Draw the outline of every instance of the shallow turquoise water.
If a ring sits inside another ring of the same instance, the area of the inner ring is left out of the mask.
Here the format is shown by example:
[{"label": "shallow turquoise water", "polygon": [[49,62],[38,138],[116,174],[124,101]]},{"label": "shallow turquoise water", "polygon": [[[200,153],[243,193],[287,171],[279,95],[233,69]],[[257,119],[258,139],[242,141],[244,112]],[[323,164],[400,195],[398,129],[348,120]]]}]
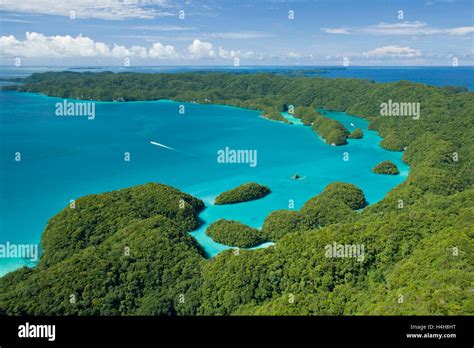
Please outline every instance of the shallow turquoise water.
[{"label": "shallow turquoise water", "polygon": [[[349,140],[349,145],[338,147],[328,146],[308,127],[296,124],[290,125],[264,119],[255,111],[225,106],[185,103],[185,115],[179,114],[179,103],[168,101],[117,103],[96,102],[96,119],[90,120],[84,117],[58,117],[54,115],[55,104],[63,99],[13,92],[0,92],[0,193],[0,243],[38,243],[48,219],[68,205],[69,201],[84,195],[103,192],[150,182],[160,182],[177,187],[204,200],[207,207],[199,216],[205,223],[196,231],[191,232],[211,256],[229,247],[212,241],[204,232],[208,224],[220,218],[233,219],[260,228],[267,214],[276,209],[288,209],[290,200],[294,201],[295,209],[299,209],[305,201],[317,194],[330,182],[341,181],[353,183],[363,189],[367,199],[371,204],[383,198],[388,191],[403,181],[409,172],[407,166],[401,162],[401,153],[384,150],[377,145],[381,139],[374,131],[368,131],[366,120],[329,111],[327,116],[336,118],[352,129],[351,123],[363,129],[365,136],[362,140]],[[213,206],[213,200],[220,193],[250,180],[269,186],[272,190],[271,194],[260,200],[235,205]],[[257,151],[257,165],[217,163],[217,151],[225,148]],[[384,176],[371,173],[371,168],[383,160],[393,160],[402,172],[400,176]],[[0,275],[28,262],[20,259],[0,259]],[[176,149],[176,151],[152,145],[150,140]],[[296,173],[305,176],[305,180],[294,180],[290,177]],[[15,152],[21,152],[22,162],[14,162]],[[130,152],[131,162],[124,162],[124,152]],[[349,152],[349,161],[343,161],[343,152]]]},{"label": "shallow turquoise water", "polygon": [[282,115],[293,124],[296,125],[303,125],[303,123],[300,119],[295,117],[291,114],[287,112],[283,112]]}]

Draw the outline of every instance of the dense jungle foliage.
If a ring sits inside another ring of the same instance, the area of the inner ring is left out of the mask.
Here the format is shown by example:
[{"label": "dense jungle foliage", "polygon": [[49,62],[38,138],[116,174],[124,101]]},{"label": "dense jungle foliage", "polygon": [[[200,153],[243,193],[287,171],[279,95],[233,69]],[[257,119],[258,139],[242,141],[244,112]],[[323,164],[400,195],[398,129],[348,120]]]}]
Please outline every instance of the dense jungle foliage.
[{"label": "dense jungle foliage", "polygon": [[220,219],[211,224],[206,230],[206,234],[210,236],[214,241],[231,246],[245,248],[253,247],[264,242],[265,242],[262,232],[257,229],[247,226],[237,221],[231,220]]}]

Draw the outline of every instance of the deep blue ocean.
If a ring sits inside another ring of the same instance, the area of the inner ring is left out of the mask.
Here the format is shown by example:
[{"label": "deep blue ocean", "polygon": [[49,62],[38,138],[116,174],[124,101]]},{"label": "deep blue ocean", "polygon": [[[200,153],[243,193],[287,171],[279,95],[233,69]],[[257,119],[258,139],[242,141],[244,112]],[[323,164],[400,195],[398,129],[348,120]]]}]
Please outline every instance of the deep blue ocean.
[{"label": "deep blue ocean", "polygon": [[[204,200],[207,207],[199,216],[205,222],[198,230],[191,233],[204,248],[210,257],[230,247],[213,242],[205,233],[206,226],[219,218],[234,219],[258,228],[272,210],[289,209],[289,202],[293,201],[297,210],[309,199],[322,191],[325,186],[335,180],[352,183],[362,188],[370,204],[377,202],[390,190],[407,178],[409,168],[401,162],[402,153],[384,150],[378,145],[381,139],[374,131],[369,131],[365,120],[341,113],[327,111],[326,115],[339,120],[350,130],[360,126],[366,135],[361,140],[350,140],[348,145],[336,147],[325,144],[311,128],[298,124],[289,125],[261,118],[259,112],[226,106],[185,103],[185,115],[179,113],[179,103],[164,101],[118,103],[108,102],[96,102],[96,118],[90,121],[85,117],[55,117],[55,104],[63,99],[25,93],[0,91],[0,245],[7,242],[21,244],[38,243],[49,218],[67,206],[70,200],[89,194],[98,193],[150,182],[158,182],[171,185]],[[273,192],[261,200],[226,206],[213,206],[213,200],[220,193],[250,180],[269,186]],[[466,72],[461,74],[441,67],[438,75],[413,69],[414,80],[431,84],[464,85],[472,88],[472,81],[466,85]],[[257,150],[257,165],[217,163],[217,151],[227,148]],[[402,69],[368,69],[355,73],[367,78],[369,73],[381,79],[409,79],[410,73]],[[385,176],[371,173],[371,169],[382,160],[392,160],[402,172],[400,176]],[[0,275],[25,264],[31,264],[28,260],[0,258]],[[47,68],[24,70],[1,68],[0,77],[24,76],[36,71],[52,70]],[[153,145],[151,141],[173,147],[176,151]],[[291,179],[294,173],[302,174],[303,180]],[[16,152],[21,152],[21,162],[14,161]],[[350,69],[333,72],[341,74],[359,69]],[[130,161],[124,161],[124,152],[130,153]],[[434,77],[433,81],[419,81],[430,77]],[[345,151],[350,159],[344,162]]]}]

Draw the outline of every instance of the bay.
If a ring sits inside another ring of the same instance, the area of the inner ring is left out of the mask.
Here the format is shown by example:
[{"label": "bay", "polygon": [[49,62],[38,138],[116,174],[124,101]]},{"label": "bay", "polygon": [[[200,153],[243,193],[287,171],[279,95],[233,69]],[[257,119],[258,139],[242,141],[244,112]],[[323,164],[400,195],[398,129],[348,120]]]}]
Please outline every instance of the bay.
[{"label": "bay", "polygon": [[[92,121],[85,117],[59,117],[55,115],[55,105],[64,99],[19,92],[0,92],[0,145],[0,210],[0,243],[10,242],[19,244],[38,243],[49,218],[67,206],[70,200],[89,194],[99,193],[151,182],[159,182],[173,186],[204,200],[207,208],[199,215],[203,222],[198,230],[191,232],[210,257],[230,247],[215,242],[204,233],[208,225],[219,218],[234,219],[257,228],[261,227],[265,218],[271,211],[289,208],[294,201],[294,209],[299,209],[308,199],[321,192],[326,185],[334,181],[350,182],[362,188],[370,204],[377,202],[391,189],[402,182],[408,176],[408,167],[401,162],[402,153],[384,150],[379,145],[381,138],[373,131],[369,131],[365,120],[342,113],[326,112],[327,116],[340,120],[350,130],[356,127],[362,128],[365,135],[361,140],[350,140],[348,145],[336,147],[325,144],[311,128],[298,124],[290,125],[261,118],[259,112],[229,106],[183,103],[186,113],[180,114],[180,103],[169,101],[128,102],[124,103],[96,102],[96,117]],[[272,193],[263,199],[234,205],[214,206],[212,201],[220,193],[250,180],[271,187]],[[257,165],[253,168],[250,164],[217,163],[217,152],[226,148],[256,151],[258,155]],[[402,172],[398,177],[372,174],[371,168],[384,159],[394,161]],[[0,275],[29,262],[21,259],[0,259]],[[299,181],[291,177],[296,173],[305,178]],[[14,160],[18,151],[21,155],[20,163]],[[349,153],[349,161],[342,160],[345,152]],[[154,145],[149,142],[162,144],[175,150]],[[131,161],[124,161],[127,152]]]}]

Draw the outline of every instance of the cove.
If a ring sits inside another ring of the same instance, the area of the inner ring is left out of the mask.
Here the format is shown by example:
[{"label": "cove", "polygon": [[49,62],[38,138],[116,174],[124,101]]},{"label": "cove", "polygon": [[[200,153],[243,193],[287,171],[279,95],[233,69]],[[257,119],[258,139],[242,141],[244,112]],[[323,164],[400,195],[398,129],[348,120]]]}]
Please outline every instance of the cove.
[{"label": "cove", "polygon": [[[369,203],[373,204],[383,198],[388,191],[402,182],[408,176],[408,167],[401,162],[402,153],[384,150],[378,145],[381,139],[375,132],[367,129],[367,122],[363,119],[341,113],[326,111],[326,116],[338,119],[351,131],[355,126],[363,130],[365,138],[358,140],[349,139],[348,145],[337,147],[326,145],[311,128],[297,123],[290,125],[261,118],[259,112],[229,106],[157,101],[116,103],[112,102],[95,102],[95,119],[89,120],[85,117],[55,117],[55,105],[64,99],[26,93],[0,92],[0,162],[0,208],[2,212],[0,223],[0,243],[10,242],[19,244],[38,243],[48,220],[69,204],[69,201],[85,195],[109,191],[150,182],[158,182],[173,186],[202,199],[207,207],[199,216],[203,223],[196,231],[190,232],[204,248],[209,258],[230,247],[214,242],[205,233],[207,225],[220,218],[237,220],[259,229],[267,215],[273,210],[288,209],[291,204],[296,210],[332,181],[352,182],[363,190]],[[225,206],[213,206],[214,199],[219,193],[253,180],[271,188],[272,193],[261,200]],[[255,168],[243,163],[218,163],[217,152],[226,148],[258,151],[258,162]],[[372,167],[384,160],[394,161],[402,173],[398,176],[385,176],[371,173]],[[0,275],[28,263],[20,259],[0,259]],[[14,162],[15,152],[21,152],[22,162]],[[178,107],[185,104],[186,114],[180,114]],[[296,172],[305,179],[295,180],[291,178]],[[173,149],[151,145],[150,141],[162,144]],[[349,153],[349,161],[343,161],[344,151]],[[131,161],[124,161],[124,153],[129,153]]]}]

